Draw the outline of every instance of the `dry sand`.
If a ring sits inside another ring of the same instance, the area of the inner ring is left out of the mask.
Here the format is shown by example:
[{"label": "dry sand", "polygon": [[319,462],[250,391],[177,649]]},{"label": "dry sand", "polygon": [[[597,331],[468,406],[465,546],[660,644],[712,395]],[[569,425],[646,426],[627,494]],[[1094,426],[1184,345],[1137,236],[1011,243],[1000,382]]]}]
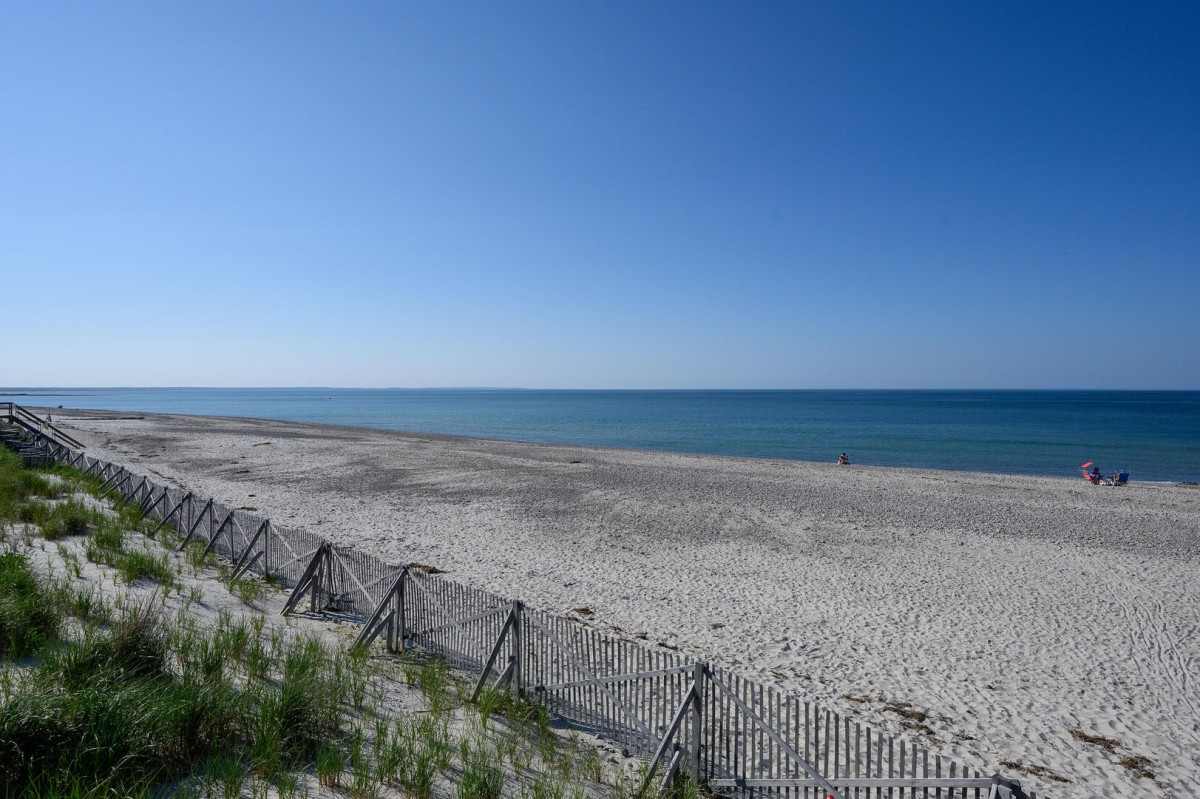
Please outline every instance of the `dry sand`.
[{"label": "dry sand", "polygon": [[[1058,797],[1199,795],[1200,781],[1200,489],[1135,483],[1125,488],[1092,487],[1082,480],[863,467],[491,441],[272,421],[54,410],[54,418],[98,455],[235,506],[252,507],[280,524],[304,528],[396,563],[418,561],[448,570],[453,578],[565,614],[587,607],[586,620],[602,629],[683,650],[820,700],[892,732],[902,732],[978,768],[1012,772],[1019,763],[1027,785]],[[925,715],[926,731],[894,711],[902,701]],[[1154,777],[1138,776],[1129,758],[1146,757]],[[1116,740],[1108,749],[1072,732]]]}]

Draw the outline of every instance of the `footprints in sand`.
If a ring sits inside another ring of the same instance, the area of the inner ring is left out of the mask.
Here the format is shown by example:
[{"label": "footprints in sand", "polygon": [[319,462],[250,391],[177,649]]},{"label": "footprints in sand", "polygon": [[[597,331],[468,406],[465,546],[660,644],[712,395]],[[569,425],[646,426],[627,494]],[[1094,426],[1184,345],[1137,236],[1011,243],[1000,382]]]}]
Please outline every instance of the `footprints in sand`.
[{"label": "footprints in sand", "polygon": [[[1168,695],[1184,707],[1189,717],[1193,719],[1200,717],[1200,699],[1196,695],[1197,682],[1195,655],[1186,655],[1181,648],[1181,639],[1185,632],[1190,635],[1194,630],[1184,631],[1176,629],[1176,623],[1164,606],[1161,595],[1143,596],[1138,586],[1122,575],[1109,571],[1101,579],[1117,604],[1127,634],[1131,640],[1132,663],[1148,684],[1168,684],[1172,689]],[[1178,706],[1164,703],[1160,696],[1151,694],[1146,699],[1173,717],[1177,717]],[[1190,732],[1196,744],[1200,748],[1200,737],[1194,727]]]}]

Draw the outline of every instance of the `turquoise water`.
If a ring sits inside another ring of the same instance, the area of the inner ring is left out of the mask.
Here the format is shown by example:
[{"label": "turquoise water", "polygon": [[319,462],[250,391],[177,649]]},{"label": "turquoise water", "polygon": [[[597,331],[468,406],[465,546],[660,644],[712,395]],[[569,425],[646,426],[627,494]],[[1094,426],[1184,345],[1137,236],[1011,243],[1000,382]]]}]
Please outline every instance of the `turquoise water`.
[{"label": "turquoise water", "polygon": [[1036,391],[610,391],[423,389],[235,389],[183,388],[0,389],[0,400],[27,405],[268,418],[516,440],[568,443],[753,457],[832,461],[844,450],[854,463],[1076,477],[1080,463],[1094,460],[1107,475],[1117,468],[1129,468],[1135,481],[1200,481],[1200,392]]}]

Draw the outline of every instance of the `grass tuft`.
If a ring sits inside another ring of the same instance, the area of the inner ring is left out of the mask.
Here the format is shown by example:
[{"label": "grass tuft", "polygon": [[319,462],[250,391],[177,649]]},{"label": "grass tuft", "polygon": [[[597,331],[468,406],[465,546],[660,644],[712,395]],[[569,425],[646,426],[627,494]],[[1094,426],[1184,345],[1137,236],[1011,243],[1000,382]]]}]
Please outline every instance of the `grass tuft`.
[{"label": "grass tuft", "polygon": [[76,499],[70,499],[55,504],[51,507],[40,524],[43,536],[50,540],[56,540],[67,536],[83,534],[94,521],[96,514],[88,509],[82,502]]},{"label": "grass tuft", "polygon": [[93,562],[109,566],[115,569],[126,583],[132,583],[145,577],[167,587],[175,585],[175,574],[165,553],[155,556],[142,548],[131,549],[126,546],[123,529],[119,520],[103,516],[94,525],[85,550],[86,557]]},{"label": "grass tuft", "polygon": [[59,627],[59,617],[50,594],[35,578],[26,558],[16,553],[0,553],[0,653],[12,657],[22,657],[36,652],[55,636]]},{"label": "grass tuft", "polygon": [[266,593],[267,585],[263,582],[248,576],[243,576],[229,581],[229,591],[246,605],[253,605]]},{"label": "grass tuft", "polygon": [[494,752],[490,747],[480,743],[470,749],[468,755],[464,760],[461,778],[456,787],[456,799],[500,799],[505,783],[504,773],[498,762]]}]

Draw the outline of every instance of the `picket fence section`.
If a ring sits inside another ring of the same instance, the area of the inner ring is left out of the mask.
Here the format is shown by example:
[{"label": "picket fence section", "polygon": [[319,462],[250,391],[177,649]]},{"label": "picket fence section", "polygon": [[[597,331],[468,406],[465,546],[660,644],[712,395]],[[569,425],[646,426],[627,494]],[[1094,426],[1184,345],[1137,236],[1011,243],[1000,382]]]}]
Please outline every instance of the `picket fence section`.
[{"label": "picket fence section", "polygon": [[1037,797],[1011,778],[985,774],[798,697],[757,683],[725,669],[601,633],[587,626],[433,574],[418,565],[393,565],[301,530],[283,529],[249,509],[234,509],[157,482],[54,441],[50,448],[55,459],[100,481],[102,491],[138,505],[142,513],[232,564],[232,579],[250,571],[292,588],[285,613],[306,604],[308,611],[341,613],[363,624],[360,642],[369,645],[383,634],[390,649],[413,648],[445,658],[452,665],[478,675],[477,691],[500,686],[540,702],[564,722],[611,739],[650,763],[647,787],[665,789],[678,775],[689,775],[716,793],[738,797],[924,799]]}]

